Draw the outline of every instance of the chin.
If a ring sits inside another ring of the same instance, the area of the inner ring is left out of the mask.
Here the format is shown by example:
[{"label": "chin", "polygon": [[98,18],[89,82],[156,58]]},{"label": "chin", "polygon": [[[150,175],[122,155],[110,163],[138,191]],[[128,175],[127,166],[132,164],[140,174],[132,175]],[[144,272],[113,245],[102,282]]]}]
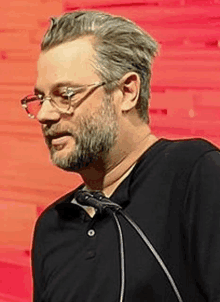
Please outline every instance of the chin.
[{"label": "chin", "polygon": [[89,166],[92,162],[93,164],[95,160],[95,157],[86,157],[77,156],[76,153],[69,152],[64,155],[58,154],[58,152],[54,152],[51,156],[52,163],[59,168],[60,168],[66,171],[76,172],[78,173],[82,170]]},{"label": "chin", "polygon": [[69,150],[70,151],[64,150],[54,150],[50,152],[50,154],[51,160],[53,164],[54,165],[66,171],[77,171],[79,170],[78,166],[79,166],[75,157],[75,154]]}]

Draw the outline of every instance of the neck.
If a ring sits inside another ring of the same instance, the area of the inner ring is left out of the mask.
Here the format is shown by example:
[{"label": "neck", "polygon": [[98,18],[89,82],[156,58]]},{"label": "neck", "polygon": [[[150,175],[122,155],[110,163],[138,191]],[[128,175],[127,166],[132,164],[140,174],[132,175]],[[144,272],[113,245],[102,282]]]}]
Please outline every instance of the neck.
[{"label": "neck", "polygon": [[111,158],[111,161],[106,161],[105,164],[102,160],[96,162],[96,163],[80,172],[81,175],[85,183],[87,188],[91,190],[99,190],[103,192],[106,196],[110,196],[115,190],[118,186],[129,174],[134,167],[137,161],[144,152],[152,145],[158,140],[150,131],[143,137],[134,143],[129,145],[133,147],[129,151],[125,149],[124,151],[118,148],[118,152],[114,150],[113,157],[110,153],[108,158]]}]

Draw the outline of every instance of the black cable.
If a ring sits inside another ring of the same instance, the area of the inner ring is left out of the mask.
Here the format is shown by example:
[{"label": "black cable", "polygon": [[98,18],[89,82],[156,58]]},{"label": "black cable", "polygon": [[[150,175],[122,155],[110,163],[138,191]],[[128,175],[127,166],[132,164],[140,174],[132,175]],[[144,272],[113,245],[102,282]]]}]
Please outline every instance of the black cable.
[{"label": "black cable", "polygon": [[121,273],[121,278],[120,295],[120,302],[123,302],[125,290],[125,257],[124,248],[123,235],[121,227],[119,222],[118,217],[117,217],[115,212],[112,212],[114,218],[118,229],[119,234],[120,248],[120,255]]},{"label": "black cable", "polygon": [[136,231],[147,246],[153,255],[156,259],[160,266],[164,272],[169,281],[172,288],[179,302],[183,302],[183,300],[175,283],[174,280],[169,272],[169,271],[158,253],[151,243],[150,241],[144,233],[140,228],[128,215],[124,213],[120,210],[119,212],[130,224]]},{"label": "black cable", "polygon": [[165,274],[177,298],[178,302],[183,302],[183,300],[176,285],[174,280],[168,270],[162,259],[156,250],[153,246],[148,238],[141,229],[127,214],[122,211],[122,207],[104,196],[101,192],[96,192],[78,191],[76,197],[77,200],[80,204],[85,205],[94,206],[101,214],[105,210],[110,210],[110,212],[113,216],[115,220],[118,229],[120,242],[121,271],[121,283],[120,298],[120,302],[123,302],[124,295],[125,289],[125,263],[124,248],[123,235],[121,227],[116,213],[120,214],[135,230],[147,246],[155,258]]}]

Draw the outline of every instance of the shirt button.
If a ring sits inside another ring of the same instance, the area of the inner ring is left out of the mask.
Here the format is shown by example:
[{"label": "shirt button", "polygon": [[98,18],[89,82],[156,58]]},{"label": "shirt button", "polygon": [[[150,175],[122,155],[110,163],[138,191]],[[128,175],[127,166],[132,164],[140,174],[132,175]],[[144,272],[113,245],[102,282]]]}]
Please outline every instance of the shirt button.
[{"label": "shirt button", "polygon": [[88,236],[93,237],[95,235],[95,231],[92,229],[91,229],[87,232]]}]

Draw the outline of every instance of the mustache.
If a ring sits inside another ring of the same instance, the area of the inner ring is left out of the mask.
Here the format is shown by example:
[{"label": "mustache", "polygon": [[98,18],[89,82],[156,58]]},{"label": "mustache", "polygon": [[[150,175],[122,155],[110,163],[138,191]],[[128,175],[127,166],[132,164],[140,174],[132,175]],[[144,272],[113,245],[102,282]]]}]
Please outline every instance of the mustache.
[{"label": "mustache", "polygon": [[51,126],[47,126],[43,127],[42,125],[42,130],[44,137],[48,140],[52,139],[53,138],[65,135],[69,135],[74,136],[73,130],[68,127],[63,126],[59,125],[53,125]]}]

